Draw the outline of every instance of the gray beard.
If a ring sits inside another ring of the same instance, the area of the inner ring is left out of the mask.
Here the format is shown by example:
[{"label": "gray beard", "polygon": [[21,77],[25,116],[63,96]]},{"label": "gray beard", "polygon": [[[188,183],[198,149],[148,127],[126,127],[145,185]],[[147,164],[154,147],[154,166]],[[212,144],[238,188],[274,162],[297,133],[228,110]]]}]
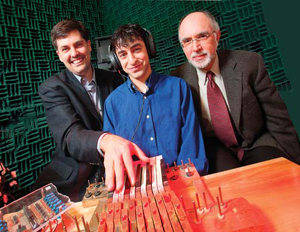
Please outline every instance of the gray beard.
[{"label": "gray beard", "polygon": [[200,63],[190,60],[187,61],[194,67],[198,69],[203,69],[207,67],[212,61],[213,57],[209,57],[211,56],[207,57],[204,61],[201,61]]}]

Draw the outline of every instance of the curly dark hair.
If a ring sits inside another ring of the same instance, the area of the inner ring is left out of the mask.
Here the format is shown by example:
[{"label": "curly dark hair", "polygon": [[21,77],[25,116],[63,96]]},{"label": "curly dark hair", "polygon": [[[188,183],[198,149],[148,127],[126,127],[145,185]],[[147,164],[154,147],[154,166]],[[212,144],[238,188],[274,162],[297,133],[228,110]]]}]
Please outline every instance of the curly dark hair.
[{"label": "curly dark hair", "polygon": [[116,47],[120,47],[122,46],[126,47],[130,41],[131,44],[135,39],[142,39],[145,43],[146,31],[138,24],[125,24],[116,29],[112,36],[111,41],[111,49],[114,50],[115,50]]}]

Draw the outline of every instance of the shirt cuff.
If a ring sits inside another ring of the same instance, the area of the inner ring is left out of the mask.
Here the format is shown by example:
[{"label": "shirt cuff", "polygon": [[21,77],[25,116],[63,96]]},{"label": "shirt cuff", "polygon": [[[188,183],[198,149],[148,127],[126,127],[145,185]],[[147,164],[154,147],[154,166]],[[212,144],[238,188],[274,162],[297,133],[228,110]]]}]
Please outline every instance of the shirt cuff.
[{"label": "shirt cuff", "polygon": [[105,135],[109,134],[109,132],[103,132],[99,138],[98,139],[97,145],[97,149],[101,156],[104,157],[104,154],[102,150],[101,151],[101,147],[100,144],[101,146],[101,141]]}]

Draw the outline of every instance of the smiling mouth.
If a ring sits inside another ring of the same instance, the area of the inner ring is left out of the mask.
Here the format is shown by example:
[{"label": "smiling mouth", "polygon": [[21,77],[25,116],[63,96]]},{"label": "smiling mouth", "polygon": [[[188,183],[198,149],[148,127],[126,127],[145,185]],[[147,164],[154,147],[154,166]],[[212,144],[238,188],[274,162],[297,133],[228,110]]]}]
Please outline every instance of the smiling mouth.
[{"label": "smiling mouth", "polygon": [[135,66],[129,69],[132,71],[138,71],[140,68],[142,64],[140,64]]},{"label": "smiling mouth", "polygon": [[204,53],[202,54],[198,54],[192,57],[193,59],[198,60],[202,59],[208,55]]},{"label": "smiling mouth", "polygon": [[71,63],[77,65],[81,63],[82,63],[83,59],[84,58],[79,58],[81,59],[78,59],[71,61]]}]

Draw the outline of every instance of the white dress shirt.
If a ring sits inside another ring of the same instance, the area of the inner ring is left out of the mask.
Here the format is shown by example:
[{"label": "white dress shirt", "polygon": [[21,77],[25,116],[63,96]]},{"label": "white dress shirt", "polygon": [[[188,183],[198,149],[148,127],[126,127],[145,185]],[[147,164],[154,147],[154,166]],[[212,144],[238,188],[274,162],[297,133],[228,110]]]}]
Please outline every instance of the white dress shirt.
[{"label": "white dress shirt", "polygon": [[[74,75],[86,90],[95,106],[96,109],[100,116],[102,117],[102,111],[100,103],[98,87],[97,88],[97,83],[95,77],[95,71],[93,68],[93,77],[91,81],[89,82],[85,77],[81,77],[73,73]],[[93,92],[93,88],[95,88],[94,90]],[[93,81],[94,83],[94,84],[92,83]],[[93,86],[94,85],[96,86]]]},{"label": "white dress shirt", "polygon": [[[95,76],[95,71],[93,68],[93,77],[91,81],[90,82],[85,78],[77,75],[73,73],[74,75],[77,79],[82,85],[86,90],[95,106],[96,109],[99,114],[99,117],[102,117],[102,112],[99,95],[100,94],[98,90],[96,81]],[[100,148],[100,144],[102,139],[107,133],[103,133],[98,139],[97,145],[97,149],[99,153],[103,156],[103,154]],[[92,85],[93,80],[95,84],[95,91],[91,91],[93,87],[93,83]]]}]

